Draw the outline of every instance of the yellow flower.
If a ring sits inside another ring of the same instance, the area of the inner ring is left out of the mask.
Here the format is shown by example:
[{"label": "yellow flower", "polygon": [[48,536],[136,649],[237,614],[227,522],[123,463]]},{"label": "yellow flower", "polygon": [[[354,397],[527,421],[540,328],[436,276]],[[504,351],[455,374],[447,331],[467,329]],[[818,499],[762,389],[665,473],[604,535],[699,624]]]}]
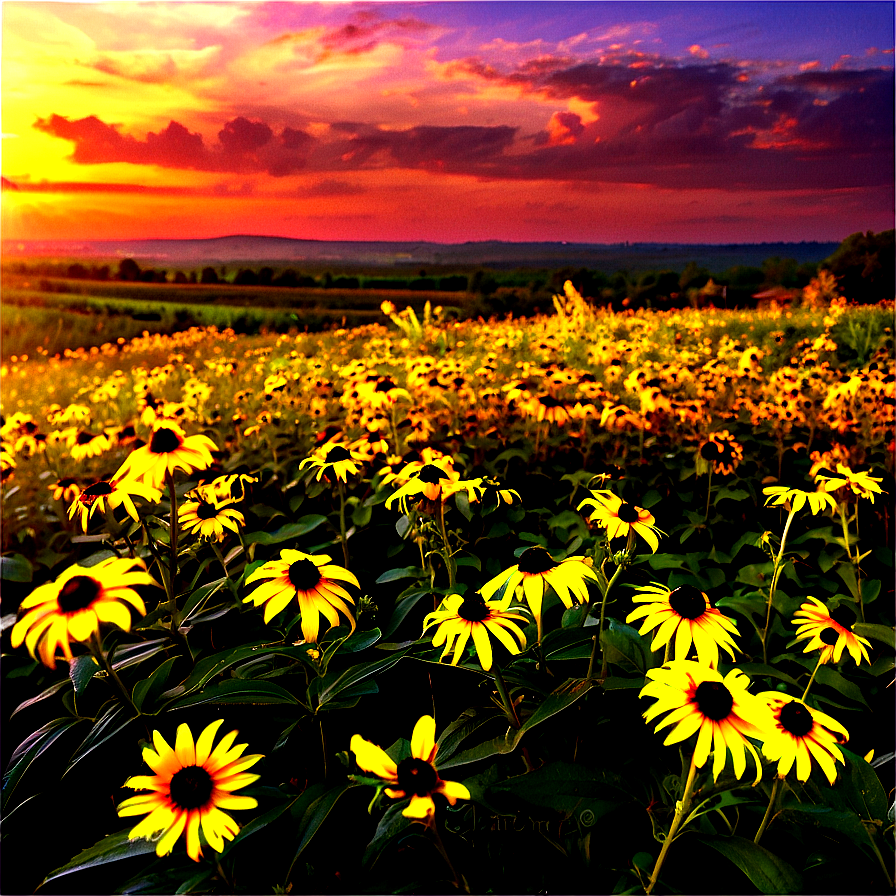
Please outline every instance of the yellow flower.
[{"label": "yellow flower", "polygon": [[592,498],[586,498],[578,506],[579,512],[584,507],[589,506],[593,508],[593,513],[588,518],[588,523],[593,523],[607,530],[607,537],[611,539],[624,536],[630,536],[633,532],[639,534],[648,544],[653,552],[657,551],[659,543],[657,533],[664,534],[656,526],[656,520],[649,511],[625,502],[618,496],[607,490],[592,491]]},{"label": "yellow flower", "polygon": [[704,441],[698,447],[698,457],[702,464],[698,462],[698,475],[702,472],[701,467],[710,468],[715,472],[722,475],[731,475],[743,458],[743,447],[726,431],[710,433]]},{"label": "yellow flower", "polygon": [[870,472],[854,472],[846,465],[838,462],[836,474],[822,468],[815,473],[815,479],[822,482],[822,488],[826,491],[833,491],[848,485],[852,493],[861,498],[868,498],[873,504],[875,495],[884,493],[879,484],[883,479],[870,476]]},{"label": "yellow flower", "polygon": [[638,634],[644,634],[656,629],[651,646],[651,651],[671,643],[674,636],[674,659],[681,660],[686,659],[693,642],[699,661],[715,668],[719,665],[719,646],[733,658],[736,647],[730,635],[738,635],[736,624],[718,610],[712,607],[705,593],[690,585],[684,585],[672,590],[662,585],[652,584],[638,588],[632,600],[643,604],[628,615],[625,622],[644,619]]},{"label": "yellow flower", "polygon": [[176,841],[185,832],[187,854],[196,862],[202,857],[202,840],[218,852],[223,852],[224,840],[233,840],[240,827],[223,809],[249,809],[257,806],[257,799],[233,792],[258,780],[259,776],[245,771],[263,758],[260,754],[242,755],[247,744],[232,745],[238,733],[232,730],[213,748],[214,739],[223,719],[206,726],[195,743],[188,724],[179,724],[174,749],[170,747],[158,731],[153,732],[153,748],[143,748],[143,759],[155,774],[130,777],[125,783],[125,787],[150,791],[126,799],[117,808],[120,817],[147,815],[129,832],[129,839],[151,839],[163,831],[156,848],[158,857],[170,854]]},{"label": "yellow flower", "polygon": [[113,509],[119,506],[124,506],[126,512],[135,522],[140,520],[131,496],[137,495],[153,503],[158,502],[161,498],[161,491],[149,485],[142,484],[135,480],[124,478],[97,481],[86,488],[75,497],[68,511],[69,518],[73,519],[78,515],[83,532],[87,531],[89,518],[96,512],[105,513],[107,507]]},{"label": "yellow flower", "polygon": [[221,542],[224,538],[224,529],[229,529],[234,532],[238,532],[240,526],[245,525],[245,519],[239,511],[225,507],[220,507],[201,498],[195,501],[187,501],[178,508],[178,520],[185,533],[198,533],[201,538]]},{"label": "yellow flower", "polygon": [[727,752],[731,753],[735,775],[739,780],[746,771],[746,750],[753,756],[757,768],[756,783],[761,778],[761,763],[756,750],[747,738],[763,739],[772,726],[771,712],[766,704],[748,692],[749,678],[735,667],[724,677],[715,669],[690,660],[674,660],[661,667],[647,671],[648,682],[638,696],[656,698],[656,702],[643,715],[648,723],[665,713],[667,717],[656,726],[655,731],[671,725],[675,726],[664,739],[664,746],[679,743],[697,733],[694,757],[695,767],[700,768],[713,756],[713,779],[717,780],[725,765]]},{"label": "yellow flower", "polygon": [[761,749],[766,757],[778,762],[777,773],[783,779],[796,765],[796,776],[801,782],[809,779],[813,757],[822,769],[830,784],[834,784],[837,776],[835,760],[845,763],[838,745],[848,742],[848,733],[842,725],[826,714],[810,707],[801,700],[777,691],[769,691],[758,695],[771,709],[774,721],[771,731],[767,733]]},{"label": "yellow flower", "polygon": [[52,669],[56,666],[57,648],[61,648],[66,660],[72,661],[70,641],[85,642],[98,631],[102,623],[112,623],[129,632],[131,626],[131,607],[143,616],[147,612],[144,602],[133,586],[148,585],[161,587],[147,572],[143,560],[110,558],[90,567],[72,565],[54,581],[41,585],[22,601],[21,608],[28,611],[12,628],[11,645],[16,648],[24,642],[30,654]]},{"label": "yellow flower", "polygon": [[288,549],[281,551],[279,560],[270,561],[253,572],[246,580],[247,585],[266,578],[264,583],[242,601],[251,602],[257,607],[266,602],[264,620],[266,624],[293,600],[297,599],[301,614],[301,626],[305,642],[316,643],[319,635],[320,615],[324,616],[332,626],[339,626],[339,612],[344,613],[354,631],[355,621],[347,602],[354,603],[353,599],[337,581],[346,581],[360,588],[359,583],[353,574],[342,567],[330,564],[331,558],[326,555],[309,555],[296,550]]},{"label": "yellow flower", "polygon": [[849,620],[846,613],[839,608],[833,612],[840,618],[836,620],[822,601],[810,596],[807,602],[802,604],[794,615],[794,622],[800,622],[796,632],[796,640],[809,640],[803,652],[808,653],[816,649],[821,650],[821,662],[826,663],[830,661],[839,662],[844,650],[848,651],[858,666],[862,659],[870,663],[870,659],[865,647],[871,647],[870,641],[853,633],[854,618]]},{"label": "yellow flower", "polygon": [[202,435],[185,436],[184,432],[176,423],[160,420],[154,426],[149,443],[133,451],[116,474],[115,479],[129,478],[143,481],[147,485],[158,488],[164,483],[168,474],[178,469],[188,473],[209,467],[213,462],[212,451],[217,451],[217,447],[209,437]]},{"label": "yellow flower", "polygon": [[467,787],[461,783],[441,780],[434,762],[438,748],[435,742],[435,722],[432,716],[424,716],[419,719],[414,728],[411,741],[411,757],[396,763],[384,750],[356,734],[351,739],[350,748],[360,769],[375,775],[390,785],[384,789],[390,799],[404,799],[410,796],[410,802],[402,812],[403,816],[428,823],[434,816],[435,811],[434,794],[442,794],[452,806],[460,799],[470,799],[470,793]]},{"label": "yellow flower", "polygon": [[518,654],[525,645],[525,636],[514,620],[525,622],[525,617],[507,611],[512,599],[512,593],[509,589],[500,601],[486,602],[480,593],[474,593],[466,598],[460,595],[450,595],[444,599],[439,609],[427,615],[424,620],[424,632],[434,625],[438,625],[433,641],[433,646],[445,645],[440,662],[454,649],[451,665],[457,664],[470,638],[472,639],[483,670],[488,671],[492,664],[492,649],[489,639],[489,632],[513,654]]},{"label": "yellow flower", "polygon": [[542,603],[546,589],[549,585],[562,601],[565,607],[570,608],[576,603],[583,604],[588,602],[587,580],[597,581],[597,577],[588,560],[582,557],[571,557],[557,562],[544,547],[535,546],[522,552],[518,564],[497,575],[480,589],[484,598],[488,599],[500,589],[505,588],[504,594],[513,595],[517,588],[521,588],[533,616],[540,625]]},{"label": "yellow flower", "polygon": [[807,504],[812,514],[817,514],[826,507],[836,509],[837,505],[832,496],[824,491],[809,492],[784,486],[770,486],[763,489],[763,493],[767,496],[766,505],[780,506],[790,502],[792,510],[797,511]]},{"label": "yellow flower", "polygon": [[320,481],[325,475],[328,481],[347,481],[347,476],[357,474],[359,470],[357,460],[350,451],[344,445],[328,442],[310,456],[302,461],[299,466],[300,470],[308,466],[316,471],[315,480]]}]

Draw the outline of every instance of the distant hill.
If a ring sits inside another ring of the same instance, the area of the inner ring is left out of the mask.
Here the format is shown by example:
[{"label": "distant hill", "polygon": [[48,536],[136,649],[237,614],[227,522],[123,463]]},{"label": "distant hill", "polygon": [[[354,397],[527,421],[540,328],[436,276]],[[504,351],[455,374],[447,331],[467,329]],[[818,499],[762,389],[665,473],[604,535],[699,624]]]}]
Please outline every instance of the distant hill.
[{"label": "distant hill", "polygon": [[612,272],[622,269],[637,270],[681,269],[690,260],[717,272],[736,265],[760,266],[765,259],[777,256],[795,259],[798,263],[817,262],[830,256],[840,243],[826,242],[730,244],[677,244],[643,243],[601,244],[562,242],[516,242],[488,241],[447,244],[422,241],[402,242],[309,240],[267,236],[235,235],[204,239],[179,239],[92,241],[2,241],[3,258],[129,258],[158,265],[181,266],[266,263],[324,265],[343,270],[356,267],[375,266],[415,267],[426,266],[469,268],[480,266],[501,269],[583,267]]}]

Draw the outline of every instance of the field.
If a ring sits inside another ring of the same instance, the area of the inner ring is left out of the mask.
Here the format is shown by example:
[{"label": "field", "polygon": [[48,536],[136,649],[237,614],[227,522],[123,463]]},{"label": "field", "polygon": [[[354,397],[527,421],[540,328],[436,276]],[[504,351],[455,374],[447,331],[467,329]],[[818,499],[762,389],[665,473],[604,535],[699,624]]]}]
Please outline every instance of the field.
[{"label": "field", "polygon": [[[2,387],[4,893],[130,893],[884,893],[893,891],[894,628],[893,551],[894,437],[893,302],[856,307],[841,299],[750,311],[598,309],[569,285],[542,316],[458,320],[434,308],[463,302],[444,293],[371,296],[345,293],[346,324],[315,333],[276,315],[324,313],[314,290],[295,290],[261,308],[229,286],[226,303],[204,286],[187,286],[179,297],[141,321],[121,295],[54,293],[19,286],[4,295]],[[46,342],[45,322],[61,310],[107,328],[90,336],[65,324]],[[216,326],[151,333],[179,312]],[[229,314],[265,314],[253,333],[236,334]]]}]

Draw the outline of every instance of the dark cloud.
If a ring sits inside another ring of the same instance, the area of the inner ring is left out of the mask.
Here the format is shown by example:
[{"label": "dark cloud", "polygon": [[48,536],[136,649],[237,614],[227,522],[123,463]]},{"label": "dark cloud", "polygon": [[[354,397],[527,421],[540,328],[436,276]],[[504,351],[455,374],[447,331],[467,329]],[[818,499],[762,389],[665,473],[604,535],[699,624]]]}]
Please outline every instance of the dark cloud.
[{"label": "dark cloud", "polygon": [[82,164],[96,164],[114,162],[157,165],[168,168],[237,173],[265,172],[277,178],[302,170],[315,143],[314,138],[302,131],[287,127],[277,136],[266,123],[239,117],[227,122],[219,132],[217,143],[207,147],[201,134],[190,131],[180,123],[172,121],[159,133],[149,132],[143,140],[120,133],[118,129],[94,116],[74,120],[55,114],[45,119],[38,119],[34,126],[45,133],[68,140],[74,144],[73,161]]}]

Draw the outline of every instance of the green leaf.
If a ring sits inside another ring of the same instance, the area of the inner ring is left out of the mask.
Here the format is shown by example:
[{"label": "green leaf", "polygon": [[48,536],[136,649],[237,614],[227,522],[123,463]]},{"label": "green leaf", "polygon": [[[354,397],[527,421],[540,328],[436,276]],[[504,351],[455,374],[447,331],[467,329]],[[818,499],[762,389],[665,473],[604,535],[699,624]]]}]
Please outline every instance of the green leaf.
[{"label": "green leaf", "polygon": [[427,589],[417,589],[403,592],[396,604],[391,616],[383,628],[383,637],[387,638],[391,637],[421,598],[432,593]]},{"label": "green leaf", "polygon": [[558,811],[569,817],[577,813],[581,819],[588,812],[589,827],[598,818],[631,799],[622,784],[622,779],[613,773],[555,760],[531,772],[508,779],[489,788],[492,794],[505,793],[533,805]]},{"label": "green leaf", "polygon": [[228,583],[228,579],[225,577],[206,584],[194,590],[187,599],[182,610],[181,618],[185,621],[189,619],[194,612],[202,608],[206,600]]},{"label": "green leaf", "polygon": [[74,688],[75,694],[78,695],[82,694],[89,682],[101,668],[90,654],[76,657],[69,663],[69,676]]},{"label": "green leaf", "polygon": [[297,522],[284,525],[271,533],[260,531],[245,534],[243,540],[246,545],[257,544],[269,545],[276,544],[291,540],[295,540],[311,531],[326,522],[326,517],[319,514],[310,514],[300,518]]},{"label": "green leaf", "polygon": [[0,580],[10,581],[24,583],[30,583],[33,579],[33,568],[31,563],[27,558],[20,554],[12,554],[0,556]]},{"label": "green leaf", "polygon": [[499,711],[482,713],[473,708],[469,708],[445,728],[437,741],[438,749],[438,766],[444,766],[445,762],[458,751],[461,744],[483,726],[492,723],[504,717]]},{"label": "green leaf", "polygon": [[456,508],[467,521],[471,521],[473,516],[468,495],[466,491],[459,491],[455,493],[454,500]]},{"label": "green leaf", "polygon": [[291,875],[292,867],[309,844],[340,797],[354,786],[351,782],[345,782],[327,791],[321,796],[312,802],[301,818],[299,843],[287,878]]},{"label": "green leaf", "polygon": [[130,707],[125,708],[116,701],[110,701],[104,706],[108,707],[98,717],[90,732],[75,751],[62,777],[69,773],[81,759],[114,737],[129,725],[135,718],[131,713]]},{"label": "green leaf", "polygon": [[[334,698],[341,692],[370,676],[384,671],[394,665],[408,653],[410,646],[400,651],[397,651],[382,659],[353,666],[339,674],[329,683],[322,688],[318,701],[319,707],[323,707],[326,703]],[[325,680],[330,678],[329,674]]]},{"label": "green leaf", "polygon": [[369,870],[389,844],[397,837],[409,828],[415,822],[401,814],[406,807],[403,800],[397,804],[389,805],[379,822],[373,837],[365,849],[362,860],[362,866],[365,870]]},{"label": "green leaf", "polygon": [[697,838],[727,858],[745,874],[761,893],[770,894],[786,894],[797,893],[802,890],[802,877],[790,864],[763,847],[739,836],[726,837],[702,834]]},{"label": "green leaf", "polygon": [[613,657],[612,652],[632,665],[640,672],[645,673],[651,667],[652,658],[648,642],[641,638],[636,629],[612,619],[609,625],[601,635],[601,643],[605,650],[609,648],[611,654],[608,661],[618,663],[619,659]]},{"label": "green leaf", "polygon": [[388,570],[380,575],[376,580],[376,584],[383,584],[408,578],[418,579],[422,578],[425,574],[424,570],[419,567],[405,567],[403,568],[395,568]]},{"label": "green leaf", "polygon": [[273,682],[261,680],[228,679],[205,688],[197,693],[192,693],[166,705],[166,710],[209,703],[216,704],[286,704],[296,705],[300,702],[289,691]]},{"label": "green leaf", "polygon": [[800,805],[785,808],[781,813],[781,820],[792,821],[802,827],[813,827],[836,831],[845,835],[860,847],[868,845],[868,838],[864,827],[857,815],[853,812],[826,806],[812,805]]},{"label": "green leaf", "polygon": [[840,773],[835,789],[840,796],[847,802],[863,821],[872,821],[880,823],[886,819],[889,806],[885,790],[873,768],[861,757],[844,748],[840,748],[846,760],[846,769]]},{"label": "green leaf", "polygon": [[48,722],[32,733],[13,751],[8,770],[3,776],[2,803],[5,811],[20,780],[32,763],[45,752],[68,731],[85,720],[78,718],[65,717]]},{"label": "green leaf", "polygon": [[229,667],[248,659],[263,656],[268,652],[264,649],[266,642],[259,641],[254,643],[218,652],[197,662],[192,672],[183,682],[161,694],[161,698],[172,698],[186,695],[202,687],[214,677]]},{"label": "green leaf", "polygon": [[816,680],[821,684],[835,689],[841,694],[849,699],[861,704],[867,707],[868,705],[859,687],[847,679],[840,673],[826,665],[822,665],[816,674]]},{"label": "green leaf", "polygon": [[837,573],[847,586],[854,600],[858,601],[859,592],[858,589],[858,584],[854,567],[849,563],[844,563],[839,564],[836,570]]},{"label": "green leaf", "polygon": [[155,852],[157,841],[144,839],[128,840],[129,829],[105,837],[93,846],[81,852],[67,864],[51,872],[43,881],[41,886],[62,876],[84,869],[114,862],[123,859]]},{"label": "green leaf", "polygon": [[857,622],[853,627],[853,632],[858,635],[867,639],[872,639],[877,640],[885,644],[891,648],[896,649],[896,630],[892,627],[879,624],[865,623]]},{"label": "green leaf", "polygon": [[30,698],[24,701],[15,708],[11,714],[11,717],[20,711],[57,693],[62,689],[71,685],[71,679],[63,679],[51,685],[35,697]]},{"label": "green leaf", "polygon": [[145,705],[151,707],[160,694],[178,657],[171,657],[161,663],[159,667],[147,678],[139,682],[134,686],[132,698],[137,708],[142,711]]},{"label": "green leaf", "polygon": [[675,555],[659,553],[661,554],[652,554],[647,557],[647,562],[650,567],[655,570],[664,569],[681,569],[686,568],[679,556]]}]

